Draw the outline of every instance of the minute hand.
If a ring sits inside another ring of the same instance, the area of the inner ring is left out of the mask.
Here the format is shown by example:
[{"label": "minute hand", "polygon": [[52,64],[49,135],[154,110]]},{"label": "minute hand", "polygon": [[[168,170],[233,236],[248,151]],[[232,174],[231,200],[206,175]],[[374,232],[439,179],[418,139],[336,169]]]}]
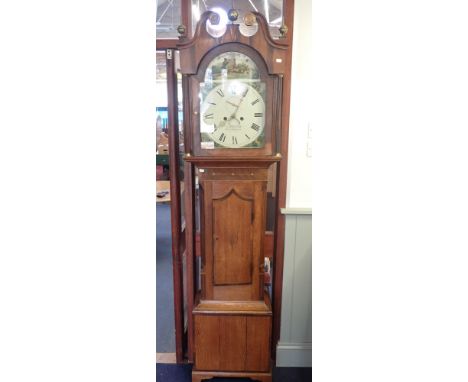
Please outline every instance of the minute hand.
[{"label": "minute hand", "polygon": [[236,105],[228,101],[227,102],[236,107],[234,111],[231,115],[230,118],[231,119],[235,118],[238,110],[242,102],[247,94],[249,89],[247,87],[243,94],[238,104]]}]

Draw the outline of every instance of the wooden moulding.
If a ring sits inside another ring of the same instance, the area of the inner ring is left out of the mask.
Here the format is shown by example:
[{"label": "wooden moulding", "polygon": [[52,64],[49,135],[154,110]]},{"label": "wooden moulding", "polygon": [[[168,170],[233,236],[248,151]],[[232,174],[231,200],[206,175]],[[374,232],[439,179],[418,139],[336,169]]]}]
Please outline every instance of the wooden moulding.
[{"label": "wooden moulding", "polygon": [[157,39],[156,42],[156,50],[175,49],[179,40],[177,39]]},{"label": "wooden moulding", "polygon": [[195,307],[192,314],[215,314],[217,315],[222,314],[229,315],[233,314],[238,315],[238,314],[247,315],[266,315],[270,316],[272,314],[270,297],[267,292],[264,292],[264,301],[227,301],[205,300],[201,300],[200,294],[197,295],[196,300]]},{"label": "wooden moulding", "polygon": [[273,163],[281,161],[282,158],[281,155],[258,157],[247,158],[243,157],[236,157],[222,158],[210,157],[194,156],[185,154],[184,161],[196,164],[199,167],[221,167],[234,168],[267,168]]},{"label": "wooden moulding", "polygon": [[208,166],[200,169],[205,171],[200,171],[198,175],[200,181],[233,180],[262,181],[266,182],[268,180],[268,176],[267,169],[261,168],[256,168],[248,167],[250,168],[227,167],[216,167],[214,168]]},{"label": "wooden moulding", "polygon": [[252,36],[248,37],[241,34],[239,30],[239,25],[235,24],[227,24],[225,34],[217,38],[211,36],[207,31],[205,26],[208,19],[214,12],[208,11],[203,13],[198,24],[194,35],[192,39],[182,38],[176,47],[182,52],[187,50],[187,54],[181,55],[181,68],[183,73],[192,74],[196,73],[197,69],[197,65],[205,54],[213,48],[220,45],[232,42],[236,42],[253,47],[265,58],[271,74],[279,74],[284,73],[287,53],[289,47],[287,42],[281,43],[271,37],[267,21],[261,13],[254,12],[259,26],[258,32]]}]

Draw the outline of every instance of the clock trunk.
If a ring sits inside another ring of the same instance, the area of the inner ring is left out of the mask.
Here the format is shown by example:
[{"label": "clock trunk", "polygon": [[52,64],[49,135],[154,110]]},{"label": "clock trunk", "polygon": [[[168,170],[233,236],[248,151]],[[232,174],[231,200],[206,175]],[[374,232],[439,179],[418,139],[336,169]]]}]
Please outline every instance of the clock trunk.
[{"label": "clock trunk", "polygon": [[266,189],[268,177],[267,168],[255,168],[245,169],[234,167],[229,168],[209,167],[199,169],[199,181],[201,193],[201,211],[202,221],[201,238],[203,245],[201,277],[202,288],[201,299],[231,301],[247,300],[263,300],[263,278],[264,272],[263,243],[266,226],[266,202],[267,198]]}]

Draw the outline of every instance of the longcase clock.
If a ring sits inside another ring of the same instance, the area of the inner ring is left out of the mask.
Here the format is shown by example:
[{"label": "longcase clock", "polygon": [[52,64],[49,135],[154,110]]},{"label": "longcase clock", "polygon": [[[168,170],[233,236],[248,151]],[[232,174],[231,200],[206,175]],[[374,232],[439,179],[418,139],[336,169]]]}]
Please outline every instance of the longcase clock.
[{"label": "longcase clock", "polygon": [[[207,28],[207,23],[215,14],[209,11],[202,15],[192,39],[182,38],[178,45],[184,90],[184,136],[186,168],[192,175],[187,177],[188,189],[194,190],[195,172],[198,180],[198,197],[192,192],[186,208],[190,215],[186,219],[194,221],[194,211],[198,211],[201,255],[200,267],[193,270],[199,287],[195,289],[193,309],[191,313],[194,361],[192,382],[217,377],[247,377],[262,381],[271,381],[272,364],[270,350],[271,345],[272,313],[270,297],[264,286],[264,241],[266,226],[268,169],[281,159],[279,136],[281,132],[282,75],[286,56],[286,45],[275,42],[269,34],[267,22],[261,14],[252,13],[258,28],[255,34],[242,33],[242,24],[228,24],[223,34],[212,35]],[[187,233],[187,241],[194,241],[193,231]]]}]

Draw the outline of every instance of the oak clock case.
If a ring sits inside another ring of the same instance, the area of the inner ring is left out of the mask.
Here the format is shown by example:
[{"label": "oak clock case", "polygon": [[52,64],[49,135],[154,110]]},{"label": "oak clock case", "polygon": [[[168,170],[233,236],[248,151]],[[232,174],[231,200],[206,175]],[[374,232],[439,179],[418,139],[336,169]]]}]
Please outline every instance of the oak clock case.
[{"label": "oak clock case", "polygon": [[[199,209],[199,223],[201,265],[196,277],[199,281],[199,288],[195,288],[194,307],[192,312],[193,324],[193,361],[192,382],[217,377],[244,377],[267,382],[271,381],[271,346],[272,312],[270,297],[264,286],[264,241],[266,229],[268,168],[281,160],[279,146],[282,81],[281,71],[286,47],[276,44],[269,35],[267,22],[262,15],[255,13],[259,26],[257,35],[246,37],[239,34],[239,25],[230,24],[222,37],[209,36],[203,27],[212,12],[206,12],[200,19],[193,39],[179,42],[184,92],[190,96],[185,99],[184,112],[189,125],[185,126],[186,168],[193,176],[198,173],[198,199],[193,195],[190,202]],[[194,180],[185,188],[195,191]],[[193,240],[194,234],[188,233],[187,240]]]}]

